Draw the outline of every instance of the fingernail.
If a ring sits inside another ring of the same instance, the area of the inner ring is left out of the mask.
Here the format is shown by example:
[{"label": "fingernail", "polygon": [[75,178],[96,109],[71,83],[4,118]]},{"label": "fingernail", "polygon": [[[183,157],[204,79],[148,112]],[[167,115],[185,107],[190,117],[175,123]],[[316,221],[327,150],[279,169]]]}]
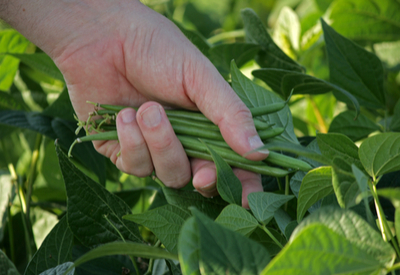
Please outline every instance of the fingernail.
[{"label": "fingernail", "polygon": [[[252,150],[253,148],[253,150],[261,147],[264,146],[264,143],[263,143],[258,135],[256,135],[249,138],[249,143]],[[265,154],[269,154],[269,150],[268,149],[264,149],[257,152],[259,152]]]},{"label": "fingernail", "polygon": [[148,127],[154,127],[158,125],[161,121],[161,114],[158,106],[156,105],[152,105],[143,112],[142,113],[141,115],[144,122]]},{"label": "fingernail", "polygon": [[216,186],[216,182],[214,181],[200,188],[199,189],[204,192],[210,192],[215,190]]},{"label": "fingernail", "polygon": [[132,122],[135,118],[136,116],[136,112],[132,109],[127,109],[122,112],[121,113],[122,120],[124,124],[128,124]]}]

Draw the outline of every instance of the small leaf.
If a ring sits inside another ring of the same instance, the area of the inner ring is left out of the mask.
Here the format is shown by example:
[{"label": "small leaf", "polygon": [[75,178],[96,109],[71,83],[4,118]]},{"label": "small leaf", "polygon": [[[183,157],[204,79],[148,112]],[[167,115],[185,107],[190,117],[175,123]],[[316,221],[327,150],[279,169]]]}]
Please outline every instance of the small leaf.
[{"label": "small leaf", "polygon": [[246,236],[250,236],[253,231],[257,228],[258,224],[257,220],[246,210],[239,206],[231,204],[227,206],[220,214],[215,221],[220,224],[232,230],[242,234]]},{"label": "small leaf", "polygon": [[253,10],[247,8],[241,11],[241,15],[243,20],[246,37],[250,42],[255,43],[261,46],[263,53],[259,58],[260,61],[257,63],[261,63],[261,67],[267,66],[270,67],[286,69],[296,71],[303,71],[303,68],[294,61],[289,57],[275,44],[273,40],[268,33],[266,29],[260,19],[257,15]]},{"label": "small leaf", "polygon": [[[75,269],[72,262],[68,262],[61,264],[53,268],[51,268],[39,274],[40,275],[72,275],[75,273]],[[37,274],[39,273],[35,273],[33,274]],[[65,271],[69,270],[68,271],[68,272]]]},{"label": "small leaf", "polygon": [[367,173],[375,179],[377,177],[384,174],[398,170],[400,170],[400,133],[383,133],[367,138],[361,145],[359,149],[359,153],[360,159]]},{"label": "small leaf", "polygon": [[273,39],[277,44],[285,53],[293,58],[297,57],[293,51],[299,51],[300,49],[299,43],[300,39],[301,28],[298,15],[289,7],[285,6],[281,10],[278,17],[274,27]]},{"label": "small leaf", "polygon": [[43,242],[39,249],[35,254],[32,259],[29,263],[25,271],[24,275],[35,275],[45,271],[51,268],[54,268],[62,264],[72,260],[71,254],[73,242],[73,235],[68,225],[67,220],[67,216],[64,216],[51,231],[47,236]]},{"label": "small leaf", "polygon": [[216,166],[217,174],[217,189],[219,194],[223,199],[229,203],[233,204],[242,205],[242,185],[240,181],[233,172],[231,167],[211,148],[205,143],[204,143],[211,155]]},{"label": "small leaf", "polygon": [[0,275],[20,275],[12,261],[8,259],[5,253],[0,249]]},{"label": "small leaf", "polygon": [[340,157],[335,157],[333,161],[335,167],[332,168],[332,183],[336,197],[340,207],[348,209],[356,205],[356,197],[360,194],[360,190],[357,183],[355,178],[351,172],[351,167],[349,163],[345,161]]},{"label": "small leaf", "polygon": [[400,40],[400,7],[397,1],[391,0],[372,0],[368,1],[350,0],[338,0],[332,5],[330,15],[330,20],[332,20],[332,27],[345,36],[354,40],[360,40],[369,42],[390,41]]},{"label": "small leaf", "polygon": [[286,211],[281,208],[280,208],[276,210],[274,214],[274,218],[280,230],[284,235],[285,233],[286,227],[293,221]]},{"label": "small leaf", "polygon": [[227,204],[227,203],[218,196],[213,198],[206,198],[197,192],[193,191],[184,190],[180,189],[181,190],[164,187],[163,192],[165,196],[168,203],[183,209],[184,210],[188,210],[191,206],[195,207],[200,210],[211,218],[213,219],[217,218],[217,217]]},{"label": "small leaf", "polygon": [[15,53],[11,54],[12,53],[8,54],[20,60],[20,61],[26,65],[47,75],[48,75],[53,78],[61,81],[64,82],[64,78],[62,74],[53,61],[48,55],[44,53],[24,54],[17,54]]},{"label": "small leaf", "polygon": [[[330,77],[330,81],[348,91],[355,96],[361,105],[372,108],[385,108],[385,98],[383,88],[383,69],[381,61],[373,54],[365,50],[351,41],[343,37],[336,32],[321,19],[325,40],[329,62]],[[334,94],[340,101],[348,102],[348,100],[339,94]]]},{"label": "small leaf", "polygon": [[339,157],[346,161],[349,165],[354,164],[361,169],[363,168],[358,156],[358,147],[346,136],[342,134],[331,133],[327,134],[322,134],[318,133],[316,138],[320,149],[322,154],[329,159],[333,159],[335,157]]},{"label": "small leaf", "polygon": [[199,237],[200,270],[205,274],[259,274],[264,267],[266,266],[270,259],[269,255],[263,246],[251,240],[236,232],[230,230],[216,223],[194,208],[192,210],[197,225]]},{"label": "small leaf", "polygon": [[[353,163],[352,166],[352,171],[356,179],[361,194],[366,194],[369,190],[368,186],[368,182],[369,178],[359,169]],[[369,206],[369,201],[367,196],[363,196],[363,199],[365,210],[367,216],[367,220],[372,226],[374,222],[374,219],[371,210]]]},{"label": "small leaf", "polygon": [[172,205],[167,205],[139,214],[135,214],[127,215],[122,218],[132,221],[142,225],[150,229],[157,237],[168,250],[173,253],[178,253],[178,249],[177,244],[180,230],[186,219],[190,218],[190,214],[182,209]]},{"label": "small leaf", "polygon": [[[132,213],[130,208],[119,198],[108,191],[103,187],[86,176],[71,163],[65,153],[57,146],[56,148],[66,188],[68,200],[67,210],[68,224],[75,237],[83,244],[89,247],[94,247],[100,244],[121,240],[120,234],[127,240],[141,243],[142,239],[136,224],[132,222],[123,220],[122,216]],[[115,231],[117,227],[119,232]]]},{"label": "small leaf", "polygon": [[[232,88],[241,99],[245,103],[248,108],[255,107],[265,106],[269,104],[284,102],[281,98],[275,94],[256,84],[241,73],[241,72],[237,67],[233,60],[231,63],[231,68]],[[294,133],[294,130],[292,118],[289,107],[285,106],[283,109],[275,113],[258,117],[267,122],[271,124],[275,124],[275,127],[286,127],[284,132],[281,136],[290,141],[294,143],[298,143],[297,139]]]},{"label": "small leaf", "polygon": [[[327,227],[339,235],[345,238],[349,242],[368,254],[381,264],[388,265],[395,260],[395,253],[390,244],[384,241],[378,231],[374,229],[361,217],[352,211],[342,209],[335,207],[324,207],[308,216],[296,229],[292,234],[291,241],[298,239],[297,235],[301,234],[302,231],[311,225],[318,224]],[[331,240],[330,236],[327,240]]]},{"label": "small leaf", "polygon": [[310,171],[303,179],[300,190],[298,198],[297,213],[297,221],[300,222],[304,216],[308,208],[321,199],[327,196],[333,192],[332,179],[332,171],[331,167],[320,167]]},{"label": "small leaf", "polygon": [[363,114],[359,114],[356,120],[354,118],[357,114],[353,111],[349,110],[344,112],[343,112],[336,116],[334,118],[330,125],[329,129],[329,133],[339,133],[345,135],[355,142],[366,137],[371,133],[380,129],[380,127],[365,116]]},{"label": "small leaf", "polygon": [[284,204],[295,197],[291,195],[282,195],[273,193],[261,192],[255,192],[248,195],[249,206],[257,220],[265,225],[266,225],[271,221],[274,216],[274,213]]}]

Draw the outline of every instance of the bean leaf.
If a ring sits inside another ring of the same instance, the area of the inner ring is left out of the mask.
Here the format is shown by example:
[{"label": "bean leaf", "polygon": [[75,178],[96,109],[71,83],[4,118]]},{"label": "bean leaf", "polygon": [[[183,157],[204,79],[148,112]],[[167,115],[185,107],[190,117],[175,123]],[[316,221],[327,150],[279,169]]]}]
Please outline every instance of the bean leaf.
[{"label": "bean leaf", "polygon": [[261,192],[256,192],[248,194],[248,199],[250,208],[258,221],[265,225],[271,221],[274,216],[275,211],[276,211],[284,204],[295,197],[292,195],[282,195],[273,193]]},{"label": "bean leaf", "polygon": [[184,223],[186,219],[190,218],[190,214],[182,209],[172,205],[167,205],[139,214],[135,214],[127,215],[122,218],[132,221],[142,225],[150,229],[170,252],[178,253],[177,243],[180,230]]},{"label": "bean leaf", "polygon": [[359,153],[360,159],[364,167],[368,174],[374,178],[384,174],[398,170],[400,170],[400,133],[384,133],[367,138],[362,144],[359,149]]},{"label": "bean leaf", "polygon": [[12,261],[8,259],[8,258],[5,253],[1,250],[0,251],[0,274],[3,275],[19,275],[19,273],[16,268]]},{"label": "bean leaf", "polygon": [[246,236],[250,236],[253,231],[257,228],[258,224],[257,220],[246,210],[242,207],[233,204],[227,206],[220,214],[215,221],[220,224],[232,230],[242,234]]},{"label": "bean leaf", "polygon": [[240,181],[233,172],[230,166],[211,148],[205,143],[204,143],[209,151],[211,155],[216,166],[217,172],[217,188],[218,192],[223,199],[229,203],[233,204],[242,205],[242,185]]}]

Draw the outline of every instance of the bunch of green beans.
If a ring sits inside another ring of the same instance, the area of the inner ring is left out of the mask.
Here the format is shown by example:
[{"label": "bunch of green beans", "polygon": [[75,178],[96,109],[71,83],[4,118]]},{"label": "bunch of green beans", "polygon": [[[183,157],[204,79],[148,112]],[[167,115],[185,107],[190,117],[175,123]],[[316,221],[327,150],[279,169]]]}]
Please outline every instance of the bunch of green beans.
[{"label": "bunch of green beans", "polygon": [[[270,152],[268,157],[263,161],[252,161],[247,159],[233,151],[224,140],[219,130],[218,126],[215,125],[201,113],[184,110],[165,110],[173,129],[184,148],[186,153],[190,157],[194,157],[209,160],[213,160],[207,148],[203,142],[216,151],[229,165],[265,175],[280,177],[287,175],[292,170],[298,170],[307,171],[313,168],[308,164],[298,159],[275,152]],[[75,144],[87,141],[102,140],[117,140],[116,119],[118,112],[128,107],[87,102],[95,106],[95,111],[89,114],[87,121],[78,121],[78,126],[77,133],[81,128],[85,128],[87,136],[77,138],[70,148],[68,155],[71,156],[72,149]],[[272,128],[273,125],[266,123],[256,117],[273,113],[285,108],[286,102],[282,102],[254,108],[250,108],[255,126],[261,139],[264,140],[278,136],[284,132],[285,128],[281,127]]]}]

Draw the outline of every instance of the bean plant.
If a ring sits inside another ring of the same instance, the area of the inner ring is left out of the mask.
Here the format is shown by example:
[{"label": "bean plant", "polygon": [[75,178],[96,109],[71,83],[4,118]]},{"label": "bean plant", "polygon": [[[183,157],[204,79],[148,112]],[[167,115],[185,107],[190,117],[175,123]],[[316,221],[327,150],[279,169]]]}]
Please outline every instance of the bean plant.
[{"label": "bean plant", "polygon": [[[247,1],[253,9],[244,7],[241,1],[223,1],[216,6],[205,1],[174,1],[147,3],[153,8],[171,18],[183,32],[215,66],[239,97],[252,112],[255,125],[265,145],[257,150],[270,150],[269,158],[257,163],[237,154],[225,143],[217,127],[200,113],[183,110],[167,110],[168,117],[188,156],[211,160],[216,164],[218,197],[206,198],[195,191],[191,183],[181,189],[169,189],[155,176],[140,178],[122,173],[107,159],[96,152],[90,140],[118,139],[114,120],[122,108],[139,106],[114,106],[104,102],[90,102],[94,108],[87,121],[78,121],[71,105],[63,76],[50,58],[16,31],[2,24],[0,36],[0,274],[186,274],[400,274],[400,3],[395,0],[298,0],[270,2]],[[242,186],[230,167],[238,167],[262,174],[263,192],[248,194],[249,210],[241,206]]]}]

